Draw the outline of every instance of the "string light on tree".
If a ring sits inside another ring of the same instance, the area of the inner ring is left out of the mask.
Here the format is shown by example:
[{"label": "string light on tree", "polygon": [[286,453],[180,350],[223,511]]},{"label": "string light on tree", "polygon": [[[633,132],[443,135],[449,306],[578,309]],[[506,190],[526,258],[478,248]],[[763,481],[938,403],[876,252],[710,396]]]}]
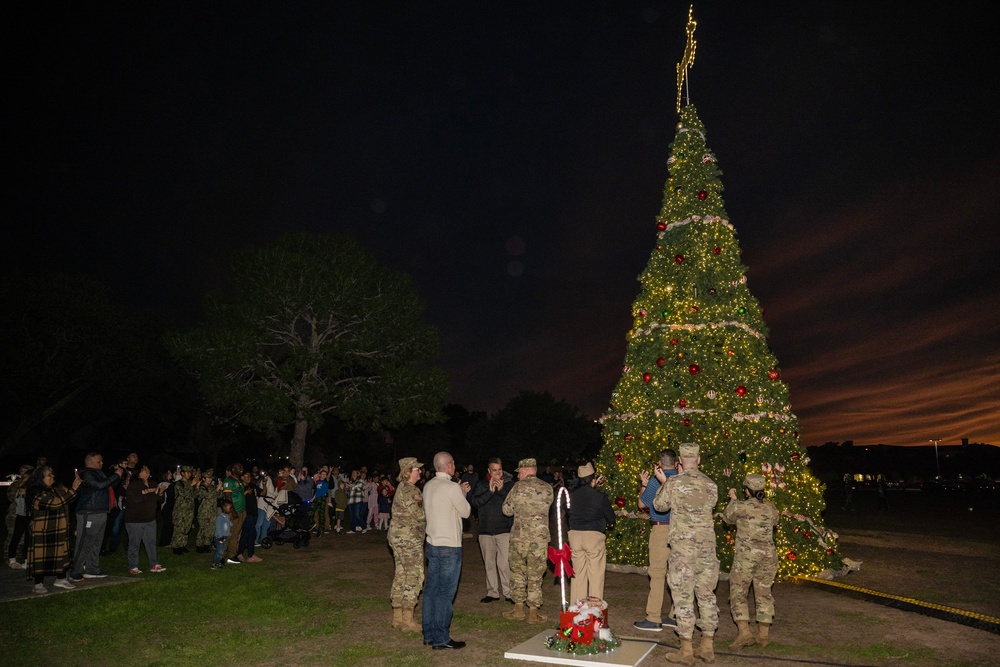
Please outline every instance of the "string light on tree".
[{"label": "string light on tree", "polygon": [[[630,313],[650,312],[628,333],[624,367],[649,370],[622,374],[613,392],[614,404],[602,418],[604,446],[596,464],[608,476],[604,489],[615,504],[619,520],[607,547],[608,563],[644,567],[648,561],[647,516],[639,511],[637,497],[639,470],[649,469],[662,448],[693,440],[701,445],[702,470],[716,481],[721,492],[717,512],[723,510],[727,488],[737,487],[747,473],[760,473],[767,479],[766,493],[782,514],[775,540],[780,558],[779,577],[843,569],[834,533],[821,526],[823,485],[808,471],[808,457],[800,455],[799,429],[777,361],[767,344],[763,310],[749,288],[736,233],[725,209],[718,157],[706,145],[705,127],[690,101],[682,108],[680,103],[695,51],[693,11],[688,14],[686,49],[677,70],[679,120],[668,160],[668,172],[648,263],[639,277],[641,288]],[[731,566],[733,551],[732,529],[717,520],[717,549],[724,571]]]}]

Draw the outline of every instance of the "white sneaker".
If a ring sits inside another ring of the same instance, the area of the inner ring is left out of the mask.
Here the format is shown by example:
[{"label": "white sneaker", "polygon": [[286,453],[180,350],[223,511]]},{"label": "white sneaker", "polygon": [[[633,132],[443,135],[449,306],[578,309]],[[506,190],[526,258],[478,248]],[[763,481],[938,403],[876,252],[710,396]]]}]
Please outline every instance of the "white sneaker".
[{"label": "white sneaker", "polygon": [[362,530],[361,529],[361,533],[366,533],[370,530],[367,527]]},{"label": "white sneaker", "polygon": [[229,558],[225,560],[225,564],[234,565],[241,564],[241,561],[235,559]]},{"label": "white sneaker", "polygon": [[56,579],[54,583],[55,586],[61,588],[68,590],[72,590],[76,588],[76,586],[69,582],[69,580],[65,578],[61,579]]},{"label": "white sneaker", "polygon": [[17,559],[9,559],[9,567],[13,569],[26,569],[26,563],[21,563],[16,560]]},{"label": "white sneaker", "polygon": [[46,594],[50,591],[41,583],[34,585],[33,589],[33,593],[38,594]]}]

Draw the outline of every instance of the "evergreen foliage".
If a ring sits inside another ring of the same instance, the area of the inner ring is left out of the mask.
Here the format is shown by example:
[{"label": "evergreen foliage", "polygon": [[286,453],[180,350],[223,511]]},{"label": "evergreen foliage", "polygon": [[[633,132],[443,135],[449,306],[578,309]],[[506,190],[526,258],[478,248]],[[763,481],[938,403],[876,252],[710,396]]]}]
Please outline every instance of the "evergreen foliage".
[{"label": "evergreen foliage", "polygon": [[[721,174],[715,155],[706,147],[704,127],[692,105],[683,108],[668,162],[669,174],[657,223],[657,243],[640,278],[641,290],[633,305],[634,327],[629,331],[625,363],[609,407],[602,419],[604,444],[598,462],[604,488],[622,517],[608,536],[608,562],[641,567],[648,565],[648,516],[638,509],[639,472],[652,469],[662,449],[693,441],[701,445],[701,469],[719,485],[719,515],[725,506],[729,487],[741,491],[745,475],[758,472],[767,478],[767,494],[783,515],[776,536],[780,578],[843,567],[836,548],[836,535],[821,527],[823,485],[812,475],[778,363],[766,341],[767,330],[761,307],[749,290],[736,236],[723,205]],[[734,530],[716,517],[717,549],[724,571],[732,565]]]}]

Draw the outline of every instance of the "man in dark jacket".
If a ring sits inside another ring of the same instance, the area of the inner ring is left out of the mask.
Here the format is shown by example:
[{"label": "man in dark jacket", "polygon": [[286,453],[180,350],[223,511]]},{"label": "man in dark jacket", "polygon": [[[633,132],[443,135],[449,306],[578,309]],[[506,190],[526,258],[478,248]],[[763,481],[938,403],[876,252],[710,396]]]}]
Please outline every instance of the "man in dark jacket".
[{"label": "man in dark jacket", "polygon": [[487,477],[477,482],[471,494],[471,506],[478,511],[478,526],[479,542],[486,569],[487,585],[487,594],[480,602],[487,603],[499,600],[501,593],[508,603],[512,602],[510,595],[509,545],[513,518],[502,513],[502,505],[514,483],[513,477],[502,469],[502,462],[498,457],[489,460]]},{"label": "man in dark jacket", "polygon": [[578,467],[578,486],[570,493],[569,524],[568,538],[571,550],[574,575],[571,584],[571,601],[588,597],[603,598],[606,563],[605,535],[607,528],[615,525],[616,517],[606,494],[596,489],[595,469],[591,463]]},{"label": "man in dark jacket", "polygon": [[106,475],[103,471],[103,457],[100,453],[92,452],[85,455],[85,467],[77,473],[82,478],[76,509],[76,544],[70,577],[71,581],[80,582],[85,579],[102,578],[107,576],[100,568],[99,558],[109,511],[112,506],[112,488],[119,482],[123,470],[120,464],[116,464],[111,475]]}]

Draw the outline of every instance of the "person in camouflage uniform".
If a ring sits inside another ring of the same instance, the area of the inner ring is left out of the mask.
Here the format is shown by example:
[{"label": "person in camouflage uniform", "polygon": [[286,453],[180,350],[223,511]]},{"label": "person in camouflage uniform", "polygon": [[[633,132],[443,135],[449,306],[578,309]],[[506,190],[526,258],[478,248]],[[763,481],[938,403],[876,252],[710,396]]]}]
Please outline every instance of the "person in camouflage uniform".
[{"label": "person in camouflage uniform", "polygon": [[421,632],[423,627],[413,620],[414,609],[424,583],[424,547],[426,520],[421,492],[414,483],[421,477],[423,464],[413,457],[406,457],[399,460],[400,472],[397,478],[399,484],[394,494],[388,536],[388,542],[395,558],[395,573],[391,589],[391,600],[393,611],[392,627],[408,631]]},{"label": "person in camouflage uniform", "polygon": [[[547,619],[537,611],[542,605],[542,582],[547,566],[547,549],[550,540],[549,523],[549,513],[554,494],[551,486],[536,476],[537,464],[535,459],[527,458],[519,461],[518,470],[519,481],[512,487],[502,506],[502,514],[515,517],[511,531],[509,553],[511,596],[515,607],[511,610],[503,613],[504,617],[513,620],[523,620],[527,618],[528,623],[541,623]],[[525,616],[525,602],[529,613]]]},{"label": "person in camouflage uniform", "polygon": [[170,545],[175,555],[182,555],[188,552],[187,546],[188,536],[194,520],[195,510],[195,489],[192,483],[193,467],[184,465],[181,469],[181,479],[174,483],[175,498],[173,512],[173,537]]},{"label": "person in camouflage uniform", "polygon": [[212,553],[214,549],[214,538],[215,522],[218,512],[218,503],[222,496],[221,487],[221,482],[214,479],[214,471],[210,469],[201,474],[200,481],[196,486],[196,495],[198,502],[197,516],[198,528],[196,536],[196,552],[201,553]]},{"label": "person in camouflage uniform", "polygon": [[[738,627],[738,636],[729,649],[734,650],[758,643],[763,646],[768,645],[768,631],[774,615],[774,602],[771,589],[777,571],[778,561],[774,541],[774,530],[778,523],[779,515],[774,503],[766,499],[764,478],[760,475],[751,474],[746,477],[744,484],[744,494],[747,500],[738,500],[736,488],[729,489],[730,501],[723,513],[724,521],[737,526],[734,559],[730,574],[730,605],[732,616]],[[752,583],[754,590],[758,635],[755,639],[749,628],[748,589]]]},{"label": "person in camouflage uniform", "polygon": [[688,665],[694,665],[692,641],[696,617],[694,603],[697,598],[700,617],[697,623],[703,633],[698,656],[707,662],[714,662],[714,635],[718,625],[718,608],[714,590],[718,582],[719,568],[713,518],[713,511],[718,501],[717,484],[697,469],[700,461],[698,444],[685,442],[678,447],[680,457],[679,474],[667,479],[655,496],[653,505],[657,512],[671,511],[670,552],[668,563],[668,578],[681,645],[680,650],[670,652],[665,656],[668,661]]}]

